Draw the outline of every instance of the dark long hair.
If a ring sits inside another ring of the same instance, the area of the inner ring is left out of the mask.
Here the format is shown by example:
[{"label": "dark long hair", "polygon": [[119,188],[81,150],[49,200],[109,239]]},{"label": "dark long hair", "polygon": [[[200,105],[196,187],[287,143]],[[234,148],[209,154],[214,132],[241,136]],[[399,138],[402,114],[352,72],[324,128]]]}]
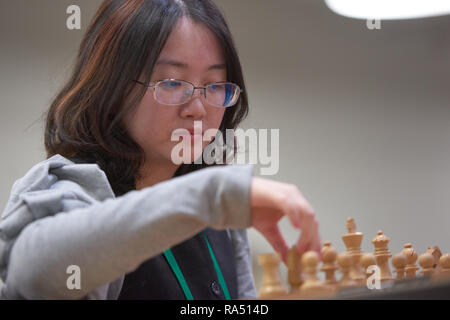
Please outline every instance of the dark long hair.
[{"label": "dark long hair", "polygon": [[[46,115],[45,138],[45,146],[48,158],[56,154],[81,162],[96,163],[105,172],[116,195],[121,195],[135,188],[135,179],[144,160],[144,151],[127,133],[123,121],[124,115],[139,104],[146,91],[144,86],[136,87],[133,81],[143,75],[145,80],[149,82],[156,61],[170,33],[180,18],[187,17],[206,26],[215,34],[221,45],[226,61],[228,81],[238,84],[243,90],[237,105],[226,109],[219,131],[223,132],[227,129],[236,129],[239,124],[248,114],[248,100],[240,61],[228,26],[221,12],[211,0],[104,0],[91,22],[81,43],[73,73],[67,83],[55,97]],[[177,171],[175,176],[198,170],[209,165],[183,164]]]}]

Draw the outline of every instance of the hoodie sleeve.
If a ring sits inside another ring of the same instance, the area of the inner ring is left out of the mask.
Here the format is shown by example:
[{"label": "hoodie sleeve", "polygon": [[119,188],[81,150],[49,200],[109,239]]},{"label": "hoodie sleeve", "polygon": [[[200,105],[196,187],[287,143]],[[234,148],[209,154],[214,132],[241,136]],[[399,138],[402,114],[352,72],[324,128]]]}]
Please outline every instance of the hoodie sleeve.
[{"label": "hoodie sleeve", "polygon": [[238,294],[239,299],[244,299],[255,298],[257,297],[255,285],[253,276],[251,255],[250,246],[246,229],[231,229],[230,233],[232,244],[234,248],[237,272]]},{"label": "hoodie sleeve", "polygon": [[[249,197],[253,165],[230,165],[226,166],[208,168],[166,181],[142,190],[130,192],[120,197],[94,201],[91,194],[83,193],[82,183],[64,180],[54,182],[51,189],[59,191],[58,197],[48,190],[27,192],[27,201],[18,202],[13,211],[25,217],[35,217],[34,221],[28,223],[15,238],[9,250],[5,285],[8,298],[43,299],[81,299],[94,289],[113,281],[122,275],[136,269],[142,262],[191,237],[208,226],[218,229],[248,228],[251,224]],[[80,289],[70,290],[67,285],[70,266],[77,266],[81,276]],[[34,200],[46,193],[48,200],[41,205]],[[0,234],[4,238],[15,232],[3,227]],[[48,211],[54,211],[55,205],[61,211],[49,216]],[[61,193],[65,199],[63,206],[57,199],[61,199]],[[18,219],[11,215],[9,220]]]}]

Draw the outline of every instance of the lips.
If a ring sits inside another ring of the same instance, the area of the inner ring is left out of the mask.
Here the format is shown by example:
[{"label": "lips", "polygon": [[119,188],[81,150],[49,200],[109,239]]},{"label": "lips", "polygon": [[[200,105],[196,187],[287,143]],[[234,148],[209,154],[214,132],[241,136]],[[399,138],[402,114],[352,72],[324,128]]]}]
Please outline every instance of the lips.
[{"label": "lips", "polygon": [[200,128],[188,128],[185,130],[188,130],[191,135],[191,136],[198,135],[202,135],[203,137],[204,131]]},{"label": "lips", "polygon": [[179,142],[187,139],[188,141],[201,140],[203,139],[203,135],[204,133],[201,127],[191,127],[189,128],[178,128],[173,131],[172,136],[174,133],[177,137],[177,141]]}]

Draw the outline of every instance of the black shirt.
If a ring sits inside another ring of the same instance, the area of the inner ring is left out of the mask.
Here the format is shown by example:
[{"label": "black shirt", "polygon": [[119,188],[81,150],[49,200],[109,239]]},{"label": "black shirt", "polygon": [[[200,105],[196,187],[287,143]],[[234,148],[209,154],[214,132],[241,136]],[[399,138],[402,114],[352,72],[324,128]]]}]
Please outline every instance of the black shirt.
[{"label": "black shirt", "polygon": [[[191,238],[171,248],[173,254],[189,287],[194,299],[210,300],[217,299],[226,299],[220,286],[214,266],[202,231]],[[162,253],[144,262],[134,271],[126,274],[121,292],[118,300],[132,299],[141,300],[147,299],[164,300],[185,300],[185,294],[165,257]],[[205,232],[221,270],[230,294],[231,299],[238,299],[236,265],[233,246],[226,230],[216,230],[206,227]]]}]

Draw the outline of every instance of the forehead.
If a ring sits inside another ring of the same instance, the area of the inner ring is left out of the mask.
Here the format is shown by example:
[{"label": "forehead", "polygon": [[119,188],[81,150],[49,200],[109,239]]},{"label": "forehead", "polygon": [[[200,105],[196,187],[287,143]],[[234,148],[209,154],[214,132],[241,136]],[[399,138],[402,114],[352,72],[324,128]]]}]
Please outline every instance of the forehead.
[{"label": "forehead", "polygon": [[187,18],[181,18],[173,29],[166,42],[158,59],[156,67],[177,67],[176,65],[164,63],[168,61],[175,61],[182,62],[188,68],[195,68],[207,70],[212,66],[216,66],[215,70],[220,65],[225,65],[225,60],[221,44],[213,32],[204,25],[193,21]]}]

